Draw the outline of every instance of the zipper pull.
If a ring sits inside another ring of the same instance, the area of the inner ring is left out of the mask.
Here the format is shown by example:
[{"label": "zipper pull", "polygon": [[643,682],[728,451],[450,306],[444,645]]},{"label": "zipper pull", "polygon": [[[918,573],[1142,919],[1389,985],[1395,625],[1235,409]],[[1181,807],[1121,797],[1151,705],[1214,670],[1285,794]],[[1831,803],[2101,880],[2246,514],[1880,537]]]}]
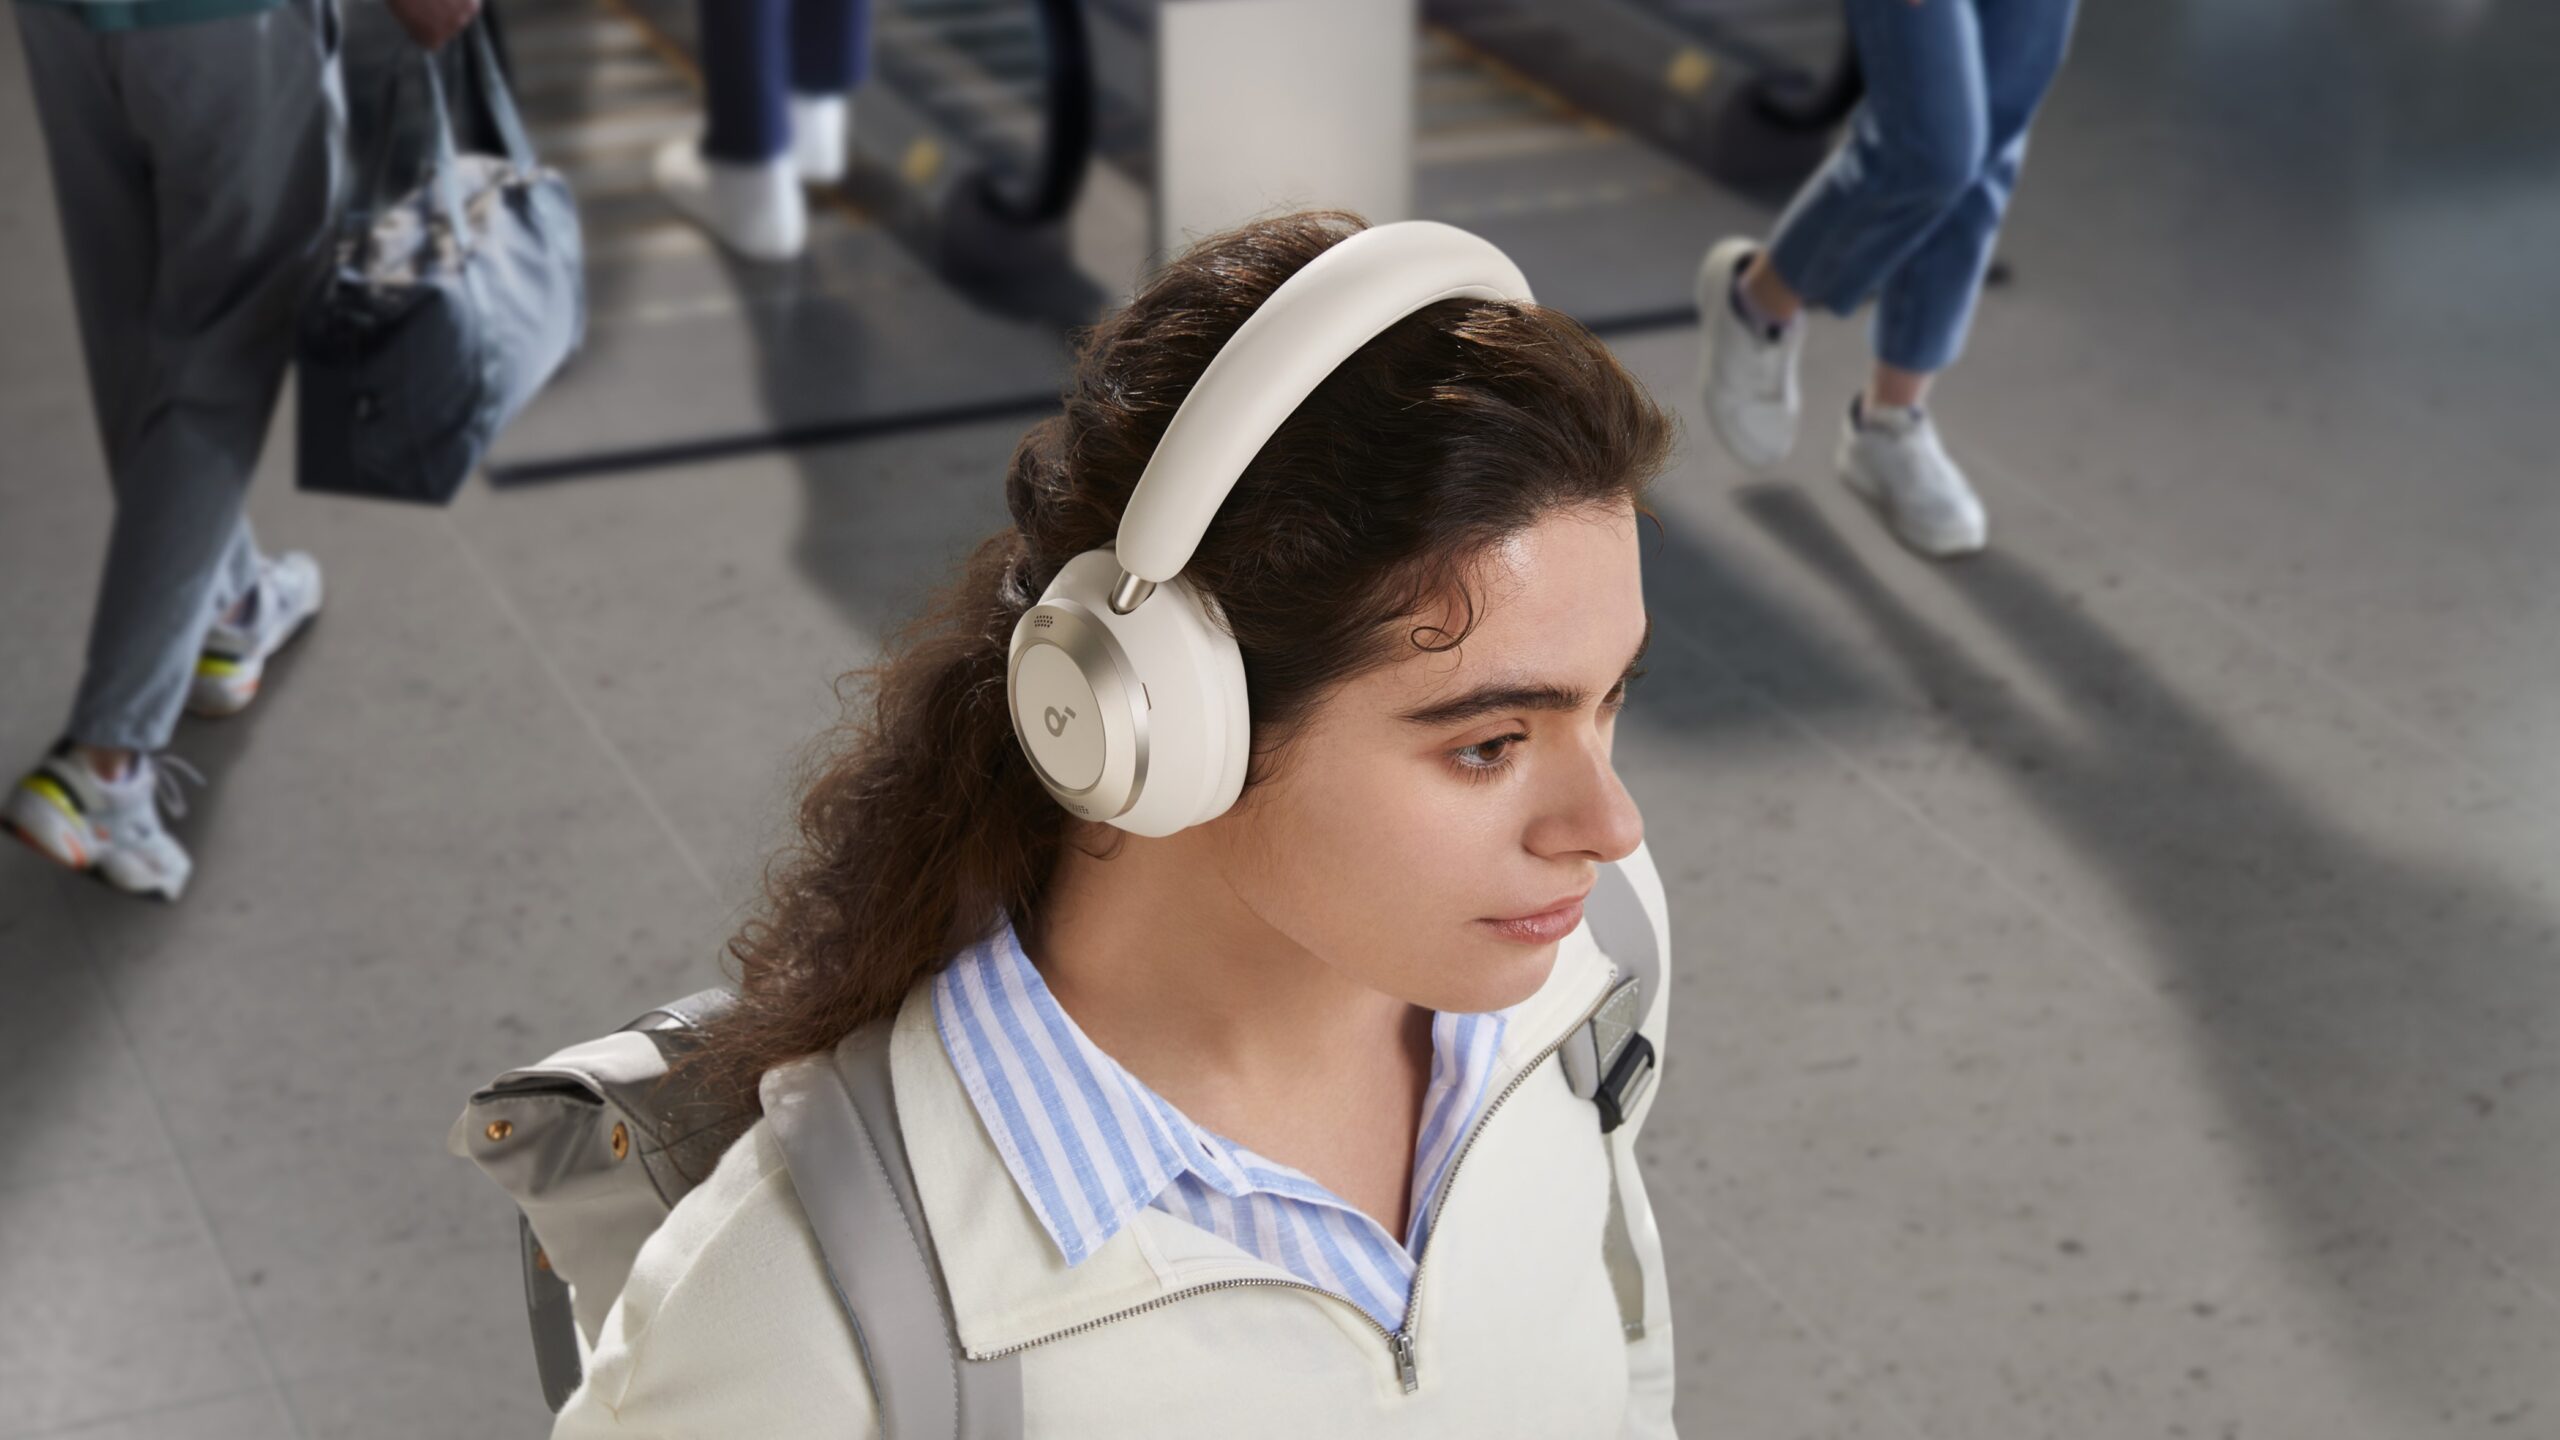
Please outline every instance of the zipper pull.
[{"label": "zipper pull", "polygon": [[1390,1349],[1396,1365],[1403,1393],[1410,1394],[1418,1390],[1418,1377],[1413,1341],[1408,1333],[1398,1332],[1389,1337]]}]

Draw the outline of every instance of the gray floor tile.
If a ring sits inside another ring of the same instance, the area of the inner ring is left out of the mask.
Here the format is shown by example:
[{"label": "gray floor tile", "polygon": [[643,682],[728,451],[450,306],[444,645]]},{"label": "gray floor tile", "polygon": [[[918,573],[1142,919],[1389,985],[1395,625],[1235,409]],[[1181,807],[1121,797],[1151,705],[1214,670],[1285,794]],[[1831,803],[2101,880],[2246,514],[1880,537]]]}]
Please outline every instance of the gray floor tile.
[{"label": "gray floor tile", "polygon": [[[2559,1196],[2546,1167],[2502,1157],[2547,1155],[2560,1115],[2542,1082],[2560,990],[2552,979],[2560,913],[2547,865],[2560,833],[2539,809],[2337,699],[2319,679],[2191,600],[2110,568],[2107,552],[2031,508],[2010,510],[2002,548],[1962,567],[1933,567],[1901,555],[1837,489],[1748,488],[1728,507],[1701,481],[1675,492],[1679,513],[1709,524],[1719,508],[1802,571],[1787,591],[1876,671],[1875,705],[1812,721],[1881,782],[2144,980],[2197,1006],[2220,1039],[2549,1286],[2560,1272],[2539,1215]],[[1780,669],[1762,677],[1769,694],[1794,709],[1793,681]],[[2346,1056],[2363,1083],[2343,1084]]]},{"label": "gray floor tile", "polygon": [[[1786,1308],[1768,1279],[1726,1243],[1712,1217],[1702,1218],[1683,1200],[1676,1208],[1657,1203],[1657,1219],[1680,1226],[1681,1248],[1673,1263],[1680,1385],[1675,1417],[1684,1434],[1732,1435],[1738,1440],[1916,1440],[1923,1432],[1894,1389],[1894,1376],[1844,1349],[1836,1337],[1811,1333],[1802,1317]],[[1647,1152],[1648,1172],[1658,1162]]]},{"label": "gray floor tile", "polygon": [[552,1417],[544,1406],[518,1314],[503,1336],[504,1346],[448,1345],[431,1362],[314,1379],[287,1387],[310,1440],[445,1440],[445,1436],[518,1437],[535,1440],[549,1432]]},{"label": "gray floor tile", "polygon": [[45,1202],[45,1182],[166,1164],[175,1158],[154,1100],[94,968],[91,953],[75,926],[68,889],[91,883],[43,864],[11,843],[0,854],[0,991],[11,998],[0,1010],[0,1093],[18,1098],[0,1124],[0,1218]]},{"label": "gray floor tile", "polygon": [[293,1433],[292,1419],[284,1408],[280,1393],[268,1387],[223,1398],[157,1408],[42,1434],[41,1440],[270,1440]]},{"label": "gray floor tile", "polygon": [[533,485],[470,495],[454,517],[591,716],[660,798],[729,899],[744,899],[790,812],[797,761],[842,712],[831,686],[872,659],[886,634],[920,607],[972,544],[1004,523],[999,480],[1021,424],[998,423],[794,454],[639,474],[596,484]]},{"label": "gray floor tile", "polygon": [[259,1345],[181,1172],[173,1162],[119,1168],[0,1191],[8,1216],[0,1237],[0,1330],[0,1435],[31,1435],[131,1412],[238,1394],[269,1382]]},{"label": "gray floor tile", "polygon": [[[2560,535],[2547,458],[2502,455],[2482,447],[2472,417],[2391,415],[2396,397],[2367,395],[2262,353],[2244,359],[2249,374],[2216,374],[2164,360],[2133,389],[2114,372],[2074,374],[2054,358],[2092,325],[2089,315],[2020,305],[2011,324],[1986,327],[1985,362],[1968,374],[1949,405],[1984,432],[1979,465],[1994,502],[2024,492],[2062,506],[2142,563],[2169,573],[2393,711],[2410,730],[2494,773],[2518,776],[2546,806],[2560,796],[2540,743],[2560,714],[2560,680],[2541,641],[2560,614],[2537,559]],[[2358,411],[2390,415],[2389,424],[2349,424]],[[2121,425],[2138,439],[2098,440]],[[2211,425],[2181,424],[2178,417],[2202,415]]]}]

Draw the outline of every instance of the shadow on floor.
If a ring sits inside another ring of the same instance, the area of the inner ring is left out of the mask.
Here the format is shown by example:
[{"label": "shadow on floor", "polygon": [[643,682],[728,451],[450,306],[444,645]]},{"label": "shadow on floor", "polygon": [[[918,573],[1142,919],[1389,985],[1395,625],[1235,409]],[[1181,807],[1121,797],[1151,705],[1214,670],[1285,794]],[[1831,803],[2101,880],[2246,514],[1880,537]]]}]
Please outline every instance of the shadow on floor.
[{"label": "shadow on floor", "polygon": [[[2395,1234],[2354,1226],[2355,1217],[2415,1212],[2463,1237],[2463,1247],[2548,1304],[2548,1279],[2525,1268],[2552,1258],[2533,1237],[2484,1232],[2560,1208],[2560,1174],[2547,1163],[2560,1130],[2560,1067],[2547,1063],[2560,1022],[2560,905],[2489,877],[2465,874],[2349,831],[2257,760],[2027,560],[2001,549],[1933,572],[2068,697],[2068,725],[2041,718],[2000,677],[1908,607],[1794,486],[1765,484],[1742,493],[1746,517],[1847,599],[1943,719],[2011,781],[2021,806],[2118,893],[2144,951],[2130,960],[2197,1028],[2199,1058],[2256,1164],[2256,1185],[2297,1253],[2330,1284],[2338,1332],[2354,1342],[2373,1398],[2393,1412],[2435,1418],[2446,1399],[2446,1369],[2499,1325],[2477,1269],[2392,1263]],[[2305,1130],[2354,1159],[2307,1174],[2286,1158],[2301,1154]]]}]

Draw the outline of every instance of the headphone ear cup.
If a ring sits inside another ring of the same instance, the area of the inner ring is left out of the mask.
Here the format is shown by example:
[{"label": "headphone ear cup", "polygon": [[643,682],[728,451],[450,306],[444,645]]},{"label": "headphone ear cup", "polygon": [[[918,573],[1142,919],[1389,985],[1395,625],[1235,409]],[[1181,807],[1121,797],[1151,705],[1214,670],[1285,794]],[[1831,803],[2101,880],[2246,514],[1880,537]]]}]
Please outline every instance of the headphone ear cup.
[{"label": "headphone ear cup", "polygon": [[1249,762],[1249,705],[1240,651],[1213,603],[1180,578],[1163,585],[1126,620],[1135,620],[1151,611],[1139,659],[1143,693],[1152,704],[1156,748],[1146,786],[1130,812],[1114,823],[1135,834],[1163,836],[1218,818],[1235,805]]},{"label": "headphone ear cup", "polygon": [[1215,749],[1215,762],[1191,824],[1200,824],[1219,818],[1233,808],[1248,777],[1251,758],[1251,720],[1249,690],[1239,646],[1215,603],[1185,587],[1185,593],[1193,597],[1206,631],[1201,671],[1204,686],[1211,692],[1215,717],[1203,731]]},{"label": "headphone ear cup", "polygon": [[1008,706],[1017,737],[1041,781],[1069,812],[1141,835],[1164,836],[1225,813],[1239,795],[1250,755],[1248,702],[1240,653],[1211,604],[1180,578],[1165,583],[1126,616],[1111,609],[1109,594],[1122,572],[1113,550],[1088,551],[1064,567],[1037,604],[1016,623],[1008,657]]}]

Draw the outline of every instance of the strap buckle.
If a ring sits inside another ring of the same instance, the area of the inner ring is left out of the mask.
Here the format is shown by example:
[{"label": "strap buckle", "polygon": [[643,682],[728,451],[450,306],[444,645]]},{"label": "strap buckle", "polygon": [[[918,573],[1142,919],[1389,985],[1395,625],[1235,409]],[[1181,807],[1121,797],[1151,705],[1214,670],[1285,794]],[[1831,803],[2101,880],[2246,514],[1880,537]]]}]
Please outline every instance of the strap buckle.
[{"label": "strap buckle", "polygon": [[1650,1041],[1639,1032],[1629,1036],[1606,1077],[1599,1084],[1592,1098],[1600,1111],[1600,1129],[1604,1135],[1618,1128],[1650,1089],[1657,1076],[1656,1055]]}]

